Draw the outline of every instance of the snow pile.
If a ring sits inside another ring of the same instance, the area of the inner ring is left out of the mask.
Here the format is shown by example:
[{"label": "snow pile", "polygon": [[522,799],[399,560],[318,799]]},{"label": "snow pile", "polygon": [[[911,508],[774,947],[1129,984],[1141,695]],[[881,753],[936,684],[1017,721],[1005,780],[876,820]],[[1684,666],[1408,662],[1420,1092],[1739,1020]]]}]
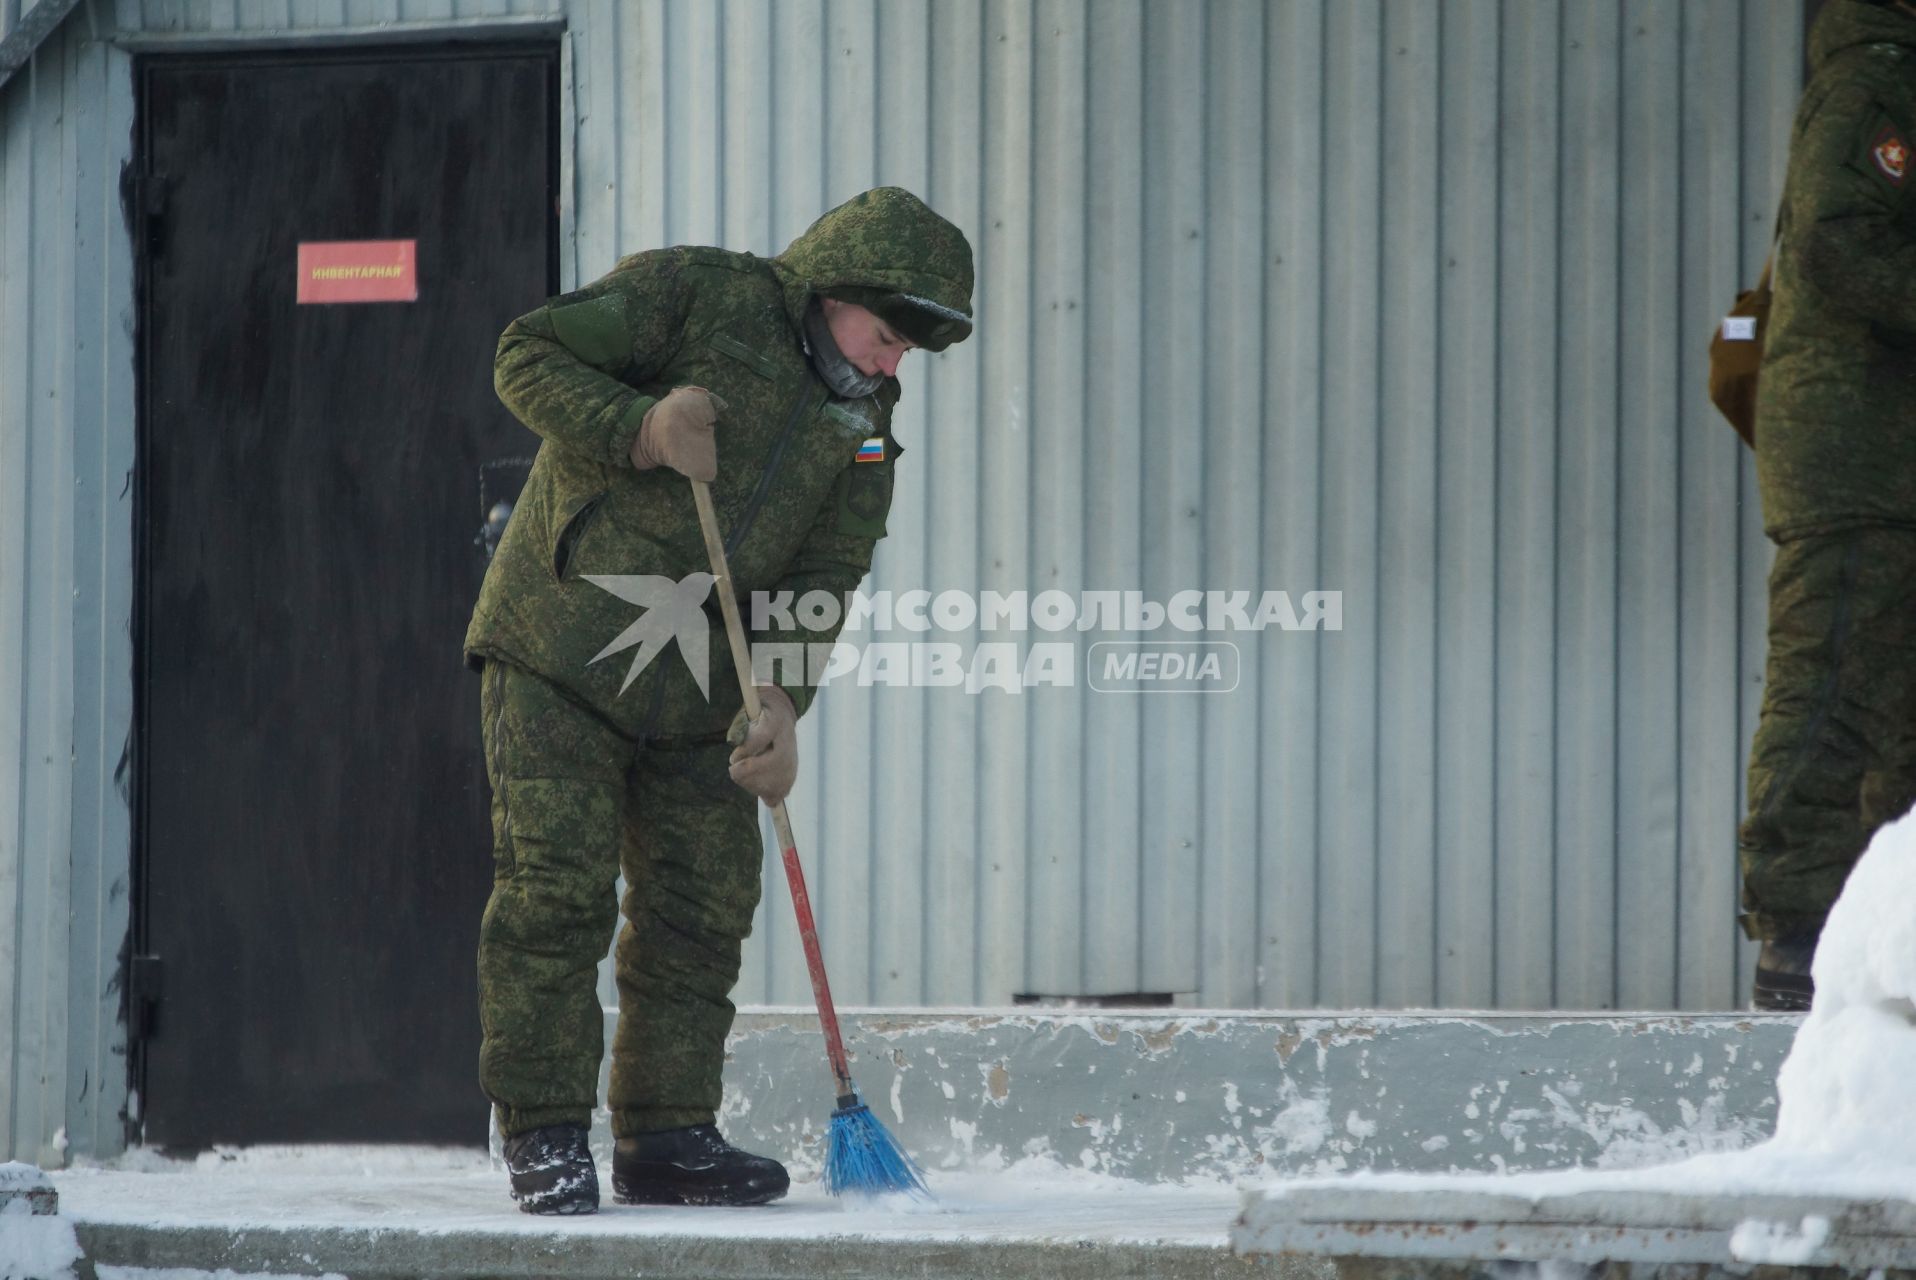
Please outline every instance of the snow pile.
[{"label": "snow pile", "polygon": [[[1694,1161],[1651,1172],[1677,1175],[1690,1169],[1775,1194],[1828,1195],[1855,1199],[1916,1202],[1916,1057],[1916,812],[1881,830],[1851,875],[1823,930],[1813,968],[1817,994],[1778,1076],[1779,1111],[1775,1136],[1768,1142],[1712,1163]],[[1760,1250],[1753,1232],[1751,1252],[1732,1251],[1739,1260],[1789,1262],[1791,1249]]]},{"label": "snow pile", "polygon": [[[82,1256],[72,1224],[57,1215],[34,1215],[24,1197],[0,1201],[0,1278],[7,1280],[73,1280],[72,1267]],[[16,1166],[0,1166],[1,1175]]]},{"label": "snow pile", "polygon": [[[1916,1204],[1916,1003],[1916,812],[1881,830],[1852,873],[1825,926],[1814,963],[1816,996],[1778,1076],[1779,1119],[1774,1137],[1744,1150],[1717,1152],[1652,1167],[1489,1175],[1366,1174],[1282,1182],[1266,1187],[1259,1198],[1273,1203],[1327,1188],[1507,1195],[1531,1200],[1608,1192],[1651,1192],[1676,1196],[1799,1197]],[[1729,1255],[1737,1262],[1803,1265],[1827,1245],[1834,1226],[1826,1217],[1811,1215],[1789,1222],[1751,1216],[1731,1232]]]},{"label": "snow pile", "polygon": [[[1778,1123],[1774,1137],[1758,1146],[1594,1181],[1588,1190],[1620,1186],[1657,1190],[1805,1195],[1916,1202],[1916,1040],[1916,811],[1881,830],[1852,873],[1825,925],[1814,962],[1815,998],[1778,1076]],[[1524,1188],[1573,1175],[1542,1175]],[[1587,1188],[1556,1184],[1539,1194]]]},{"label": "snow pile", "polygon": [[1816,1000],[1777,1079],[1780,1105],[1775,1147],[1877,1168],[1902,1180],[1905,1199],[1916,1195],[1916,1024],[1916,828],[1916,814],[1881,831],[1852,874],[1827,923],[1814,962]]}]

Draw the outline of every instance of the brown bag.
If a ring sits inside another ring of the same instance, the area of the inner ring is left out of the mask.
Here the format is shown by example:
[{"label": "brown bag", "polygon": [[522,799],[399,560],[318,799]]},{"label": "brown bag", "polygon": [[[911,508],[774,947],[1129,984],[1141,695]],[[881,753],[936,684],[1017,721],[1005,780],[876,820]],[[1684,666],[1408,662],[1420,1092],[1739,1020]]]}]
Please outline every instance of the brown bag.
[{"label": "brown bag", "polygon": [[1709,398],[1747,444],[1754,449],[1758,379],[1772,298],[1771,281],[1771,261],[1767,261],[1754,288],[1739,294],[1732,308],[1717,326],[1709,347]]}]

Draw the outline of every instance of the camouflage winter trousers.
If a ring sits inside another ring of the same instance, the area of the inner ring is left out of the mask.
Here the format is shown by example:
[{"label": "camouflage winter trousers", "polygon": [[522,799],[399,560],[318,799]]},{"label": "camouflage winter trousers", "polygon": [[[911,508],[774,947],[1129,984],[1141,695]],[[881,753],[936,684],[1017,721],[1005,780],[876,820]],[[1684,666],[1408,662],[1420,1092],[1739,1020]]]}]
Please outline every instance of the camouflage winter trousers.
[{"label": "camouflage winter trousers", "polygon": [[507,1134],[561,1122],[587,1123],[595,1104],[604,1035],[595,974],[618,914],[614,878],[623,870],[627,885],[615,958],[620,1005],[608,1098],[615,1137],[713,1121],[720,1100],[724,1044],[735,1013],[728,996],[739,974],[741,948],[759,898],[762,851],[755,799],[730,780],[723,737],[655,741],[641,748],[537,675],[491,660],[484,668],[481,702],[494,838],[494,887],[483,918],[478,955],[482,1033],[480,1078]]},{"label": "camouflage winter trousers", "polygon": [[1916,530],[1871,526],[1780,543],[1770,578],[1768,657],[1764,698],[1747,771],[1750,811],[1739,833],[1745,930],[1760,939],[1815,937],[1857,859],[1878,828],[1907,811],[1916,799]]}]

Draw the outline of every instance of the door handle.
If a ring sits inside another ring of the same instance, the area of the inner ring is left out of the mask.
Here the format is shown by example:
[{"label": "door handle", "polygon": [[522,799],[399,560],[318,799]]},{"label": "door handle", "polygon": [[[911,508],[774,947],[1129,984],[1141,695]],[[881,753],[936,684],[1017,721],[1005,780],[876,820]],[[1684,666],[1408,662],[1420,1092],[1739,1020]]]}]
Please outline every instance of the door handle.
[{"label": "door handle", "polygon": [[501,501],[494,504],[487,513],[485,521],[475,538],[475,544],[482,549],[487,559],[491,559],[505,531],[514,507],[512,502]]}]

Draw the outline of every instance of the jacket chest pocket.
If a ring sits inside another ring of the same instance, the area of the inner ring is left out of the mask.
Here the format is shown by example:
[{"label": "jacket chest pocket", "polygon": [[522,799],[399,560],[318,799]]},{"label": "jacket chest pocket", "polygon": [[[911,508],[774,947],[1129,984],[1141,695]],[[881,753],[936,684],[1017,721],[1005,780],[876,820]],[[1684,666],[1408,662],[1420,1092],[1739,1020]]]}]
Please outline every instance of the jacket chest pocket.
[{"label": "jacket chest pocket", "polygon": [[886,536],[886,523],[894,484],[890,465],[874,466],[853,465],[840,479],[835,490],[836,532],[876,540]]},{"label": "jacket chest pocket", "polygon": [[886,535],[886,523],[893,495],[895,462],[902,449],[889,435],[869,437],[860,446],[853,462],[844,468],[834,487],[835,529],[838,533],[878,540]]}]

